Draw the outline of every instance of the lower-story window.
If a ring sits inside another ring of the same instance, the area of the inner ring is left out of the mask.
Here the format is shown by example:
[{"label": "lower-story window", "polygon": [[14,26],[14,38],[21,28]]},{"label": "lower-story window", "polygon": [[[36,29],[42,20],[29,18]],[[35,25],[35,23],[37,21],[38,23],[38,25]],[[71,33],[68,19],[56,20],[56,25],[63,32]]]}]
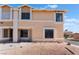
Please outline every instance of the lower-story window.
[{"label": "lower-story window", "polygon": [[20,37],[26,37],[27,39],[28,35],[28,30],[21,30],[20,33]]},{"label": "lower-story window", "polygon": [[12,38],[13,36],[13,30],[11,29],[4,29],[3,32],[3,37],[6,38]]},{"label": "lower-story window", "polygon": [[45,38],[53,38],[54,36],[54,30],[52,29],[45,29]]},{"label": "lower-story window", "polygon": [[4,39],[5,37],[9,37],[9,30],[8,29],[4,29],[3,34]]}]

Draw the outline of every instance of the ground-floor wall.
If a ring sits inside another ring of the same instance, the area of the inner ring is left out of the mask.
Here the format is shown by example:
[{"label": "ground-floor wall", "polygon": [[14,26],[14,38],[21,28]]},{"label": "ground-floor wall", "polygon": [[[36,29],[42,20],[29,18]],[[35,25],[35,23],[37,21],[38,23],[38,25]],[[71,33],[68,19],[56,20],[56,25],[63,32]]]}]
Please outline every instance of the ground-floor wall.
[{"label": "ground-floor wall", "polygon": [[[34,41],[53,41],[55,39],[56,40],[57,38],[57,40],[61,38],[62,40],[64,38],[63,29],[63,23],[57,23],[53,21],[46,21],[42,22],[44,21],[40,22],[42,21],[37,22],[39,21],[34,22],[36,21],[30,22],[20,21],[19,24],[20,28],[24,27],[24,28],[28,27],[26,28],[31,28],[32,30],[32,40]],[[54,29],[54,38],[52,40],[46,39],[44,37],[44,29],[46,28],[50,28]],[[44,39],[45,39],[46,40],[44,40]]]},{"label": "ground-floor wall", "polygon": [[[64,39],[63,35],[64,37],[63,30],[63,24],[52,24],[52,22],[47,23],[49,22],[42,23],[38,22],[39,23],[35,22],[37,23],[28,23],[24,22],[26,23],[22,22],[24,23],[20,23],[17,29],[17,30],[22,29],[26,29],[31,31],[30,38],[31,39],[33,40],[31,41],[61,41]],[[54,31],[54,37],[51,39],[47,39],[44,37],[45,33],[44,31],[46,28],[51,29],[55,30]],[[7,38],[3,38],[3,29],[7,28],[8,29],[12,28],[13,30],[13,27],[9,26],[11,27],[6,26],[8,27],[4,26],[6,27],[0,27],[0,40],[9,40]],[[37,24],[37,25],[36,26],[36,24]],[[19,37],[19,34],[18,35]],[[17,40],[18,42],[18,39]]]},{"label": "ground-floor wall", "polygon": [[[43,25],[36,26],[33,28],[32,29],[32,37],[33,41],[61,41],[59,40],[63,41],[64,37],[63,30],[63,26],[59,24],[59,25],[52,26],[54,25],[50,26],[41,26]],[[53,29],[54,31],[54,38],[50,39],[52,38],[48,39],[47,39],[44,37],[45,33],[45,29]]]}]

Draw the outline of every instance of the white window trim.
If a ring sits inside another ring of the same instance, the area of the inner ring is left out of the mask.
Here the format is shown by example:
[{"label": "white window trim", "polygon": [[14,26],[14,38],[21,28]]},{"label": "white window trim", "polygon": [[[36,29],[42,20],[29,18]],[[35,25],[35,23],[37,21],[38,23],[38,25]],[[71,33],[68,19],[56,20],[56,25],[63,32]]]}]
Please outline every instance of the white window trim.
[{"label": "white window trim", "polygon": [[[54,15],[54,22],[58,24],[62,24],[64,21],[64,13],[62,12],[55,12]],[[63,19],[62,17],[63,21],[61,22],[57,22],[56,19],[56,13],[62,13],[63,15]]]},{"label": "white window trim", "polygon": [[[9,36],[10,36],[9,32],[10,34],[10,29],[8,29],[8,33],[8,37],[4,37],[4,34],[3,35],[3,38],[7,39],[11,38]],[[4,28],[3,30],[3,34],[4,33]]]},{"label": "white window trim", "polygon": [[[55,28],[48,27],[44,27],[46,28],[43,28],[43,38],[49,40],[51,40],[55,38],[55,32],[56,32]],[[50,29],[54,30],[53,36],[54,34],[53,38],[45,38],[45,29]]]},{"label": "white window trim", "polygon": [[20,14],[19,19],[22,21],[31,21],[32,19],[32,8],[30,8],[30,19],[21,19],[21,7],[20,9],[19,16]]},{"label": "white window trim", "polygon": [[12,10],[14,9],[10,8],[10,18],[12,21],[12,17],[13,15],[12,16],[13,11]]},{"label": "white window trim", "polygon": [[0,6],[0,19],[1,21],[2,13],[2,8]]},{"label": "white window trim", "polygon": [[[28,37],[21,37],[19,36],[20,39],[29,39],[29,35],[30,33],[28,29]],[[20,32],[20,34],[21,34],[21,33]]]}]

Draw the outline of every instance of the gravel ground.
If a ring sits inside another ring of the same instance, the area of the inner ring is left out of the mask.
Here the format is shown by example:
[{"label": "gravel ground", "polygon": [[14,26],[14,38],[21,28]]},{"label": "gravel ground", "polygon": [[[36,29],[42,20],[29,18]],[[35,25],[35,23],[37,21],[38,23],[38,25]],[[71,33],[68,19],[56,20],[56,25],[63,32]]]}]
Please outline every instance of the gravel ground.
[{"label": "gravel ground", "polygon": [[72,55],[72,53],[66,49],[65,48],[65,47],[69,49],[76,54],[79,54],[79,48],[74,46],[69,46],[65,44],[67,43],[60,43],[48,42],[44,43],[46,42],[35,42],[37,43],[33,42],[27,43],[29,42],[25,43],[12,43],[4,44],[0,44],[0,54],[3,55]]}]

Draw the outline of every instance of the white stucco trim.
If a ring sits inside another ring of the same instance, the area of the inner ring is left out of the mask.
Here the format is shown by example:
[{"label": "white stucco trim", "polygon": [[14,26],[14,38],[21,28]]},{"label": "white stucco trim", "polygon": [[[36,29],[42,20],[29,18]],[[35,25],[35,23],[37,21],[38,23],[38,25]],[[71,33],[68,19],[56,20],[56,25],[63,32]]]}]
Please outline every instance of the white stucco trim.
[{"label": "white stucco trim", "polygon": [[5,27],[0,27],[0,28],[5,29],[13,28],[13,26],[8,27],[10,26],[3,26]]},{"label": "white stucco trim", "polygon": [[10,20],[12,20],[12,16],[14,16],[12,14],[13,12],[11,7],[10,9]]},{"label": "white stucco trim", "polygon": [[[10,36],[9,32],[10,34],[10,29],[8,27],[8,34],[7,33],[8,37],[3,37],[3,39],[10,39],[9,35]],[[7,28],[4,28],[2,31],[3,34],[1,35],[4,36],[4,29],[7,29]]]},{"label": "white stucco trim", "polygon": [[21,7],[19,10],[19,20],[21,20]]},{"label": "white stucco trim", "polygon": [[61,38],[54,38],[56,39],[63,40],[64,38],[65,37]]},{"label": "white stucco trim", "polygon": [[7,40],[11,39],[9,38],[11,37],[2,37],[2,39]]},{"label": "white stucco trim", "polygon": [[20,39],[29,39],[29,37],[20,37]]},{"label": "white stucco trim", "polygon": [[[11,29],[8,27],[0,27],[0,40],[5,40],[10,39],[9,35],[10,34],[8,34],[7,33],[8,37],[3,37],[4,33],[3,35],[4,31],[3,32],[4,29]],[[9,31],[9,30],[8,31],[8,33],[10,32]]]},{"label": "white stucco trim", "polygon": [[4,29],[0,28],[0,40],[2,40],[3,36],[3,30]]},{"label": "white stucco trim", "polygon": [[51,20],[19,20],[22,21],[33,22],[52,22],[53,24],[53,21]]},{"label": "white stucco trim", "polygon": [[32,20],[32,8],[30,8],[30,20]]},{"label": "white stucco trim", "polygon": [[2,8],[0,8],[0,19],[1,21],[2,13]]},{"label": "white stucco trim", "polygon": [[[44,27],[43,30],[43,38],[47,40],[50,40],[55,38],[56,32],[55,28],[49,27]],[[45,38],[45,29],[53,29],[54,30],[54,34],[53,38]]]},{"label": "white stucco trim", "polygon": [[12,19],[1,19],[0,21],[12,21]]},{"label": "white stucco trim", "polygon": [[[28,37],[20,37],[20,33],[21,34],[19,30],[19,36],[17,36],[21,39],[26,39],[27,41],[30,37],[30,33],[29,29],[27,29],[28,31]],[[23,30],[23,29],[22,28],[22,30]],[[24,28],[24,30],[25,30],[25,29]]]},{"label": "white stucco trim", "polygon": [[18,9],[14,9],[14,13],[13,26],[13,42],[17,42],[18,40],[18,11],[17,13]]}]

